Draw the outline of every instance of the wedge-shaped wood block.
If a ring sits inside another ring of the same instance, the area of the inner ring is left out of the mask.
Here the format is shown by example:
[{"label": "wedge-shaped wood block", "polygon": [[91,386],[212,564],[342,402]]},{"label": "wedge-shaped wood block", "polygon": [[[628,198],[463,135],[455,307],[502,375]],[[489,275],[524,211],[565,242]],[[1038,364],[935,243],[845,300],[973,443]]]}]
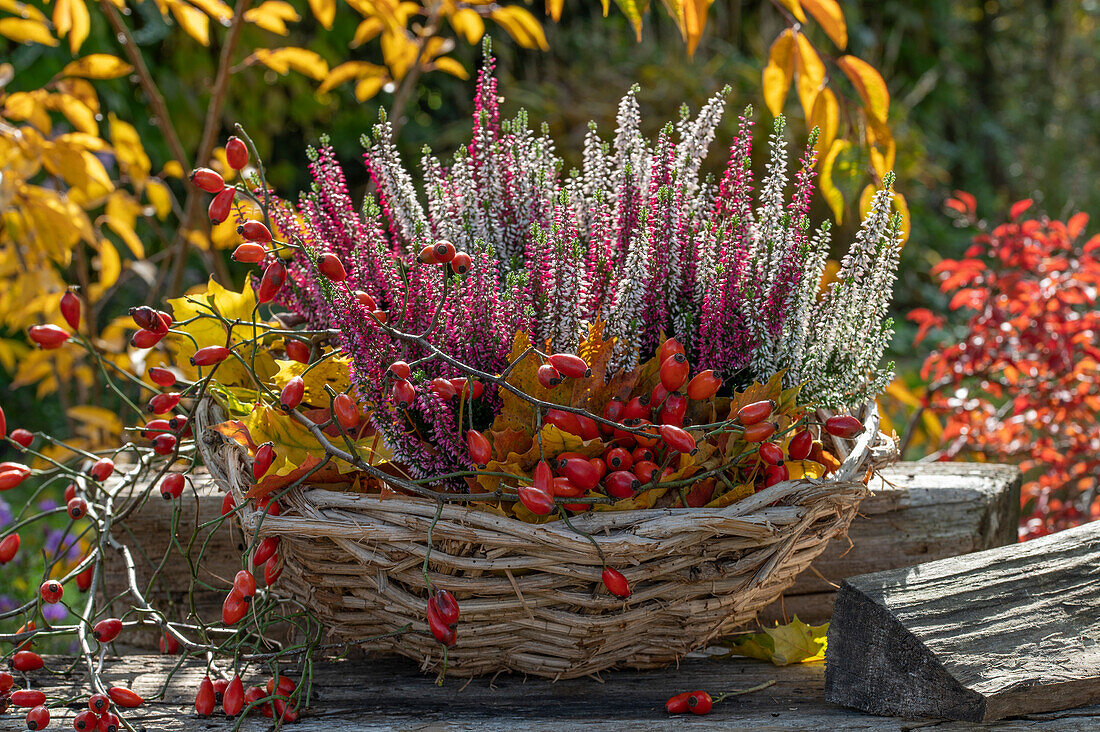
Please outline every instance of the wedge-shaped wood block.
[{"label": "wedge-shaped wood block", "polygon": [[829,632],[826,662],[826,700],[877,714],[911,717],[936,717],[978,722],[1031,713],[1065,709],[1100,702],[1100,524],[1094,523],[1031,541],[900,569],[849,578],[842,583]]}]

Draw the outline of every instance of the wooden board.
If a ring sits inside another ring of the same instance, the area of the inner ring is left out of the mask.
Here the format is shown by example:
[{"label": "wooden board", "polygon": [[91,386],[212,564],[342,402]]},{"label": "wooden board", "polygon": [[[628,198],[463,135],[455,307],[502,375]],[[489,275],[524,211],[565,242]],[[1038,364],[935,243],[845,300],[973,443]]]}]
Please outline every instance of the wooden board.
[{"label": "wooden board", "polygon": [[849,578],[842,584],[828,638],[826,689],[829,700],[875,713],[987,721],[1014,715],[1065,709],[1100,701],[1100,522],[1096,522],[1028,542],[903,569]]},{"label": "wooden board", "polygon": [[761,622],[784,621],[795,615],[806,622],[819,625],[831,616],[838,585],[846,577],[908,566],[1015,543],[1017,539],[1021,475],[1017,467],[997,464],[902,462],[881,471],[869,485],[874,493],[860,505],[859,514],[849,528],[848,540],[836,539],[780,600],[761,613]]},{"label": "wooden board", "polygon": [[[408,662],[388,659],[321,663],[314,666],[315,694],[310,710],[300,723],[285,729],[306,732],[379,732],[386,730],[510,732],[598,732],[627,729],[780,732],[799,730],[862,730],[866,732],[900,732],[933,727],[938,732],[993,730],[1009,732],[1067,732],[1100,727],[1100,706],[985,725],[876,717],[826,703],[823,698],[824,672],[821,663],[779,668],[763,662],[687,660],[678,668],[652,672],[609,672],[601,680],[583,679],[556,682],[512,676],[475,680],[449,679],[440,687]],[[172,679],[162,700],[151,700],[128,719],[151,732],[229,732],[233,723],[222,716],[207,719],[195,717],[191,704],[196,686],[205,668],[191,662]],[[147,698],[157,693],[174,659],[158,656],[129,655],[106,664],[107,679],[127,685]],[[668,716],[663,702],[672,694],[701,688],[713,692],[749,688],[774,678],[776,685],[716,705],[710,716]],[[72,677],[50,677],[38,672],[48,696],[86,694],[82,672]],[[57,710],[50,729],[71,729],[72,711]],[[249,732],[272,729],[269,720],[251,717],[241,728]],[[245,674],[246,683],[263,683],[267,676]],[[0,718],[0,730],[15,719],[10,714]],[[50,659],[51,669],[68,665],[60,659]]]}]

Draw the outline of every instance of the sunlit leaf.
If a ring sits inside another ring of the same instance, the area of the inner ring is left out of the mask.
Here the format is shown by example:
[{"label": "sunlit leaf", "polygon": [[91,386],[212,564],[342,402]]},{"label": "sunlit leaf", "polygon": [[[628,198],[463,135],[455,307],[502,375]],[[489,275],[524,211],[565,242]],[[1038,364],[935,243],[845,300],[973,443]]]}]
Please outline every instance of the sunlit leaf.
[{"label": "sunlit leaf", "polygon": [[102,238],[98,241],[97,248],[98,255],[94,260],[95,268],[99,274],[98,282],[92,284],[88,289],[88,295],[90,299],[97,300],[108,290],[116,284],[121,273],[122,269],[121,259],[114,245],[107,238]]},{"label": "sunlit leaf", "polygon": [[144,247],[135,231],[136,222],[143,209],[128,193],[117,189],[109,198],[105,210],[106,221],[109,228],[120,237],[130,250],[136,259],[141,259],[145,257]]},{"label": "sunlit leaf", "polygon": [[842,192],[838,189],[833,181],[833,171],[839,154],[851,144],[842,139],[835,139],[821,162],[819,174],[819,189],[833,213],[834,219],[838,225],[843,222],[844,202]]},{"label": "sunlit leaf", "polygon": [[210,17],[222,23],[228,23],[233,17],[233,11],[231,7],[221,0],[187,0],[193,5]]},{"label": "sunlit leaf", "polygon": [[152,166],[151,162],[142,145],[140,137],[135,128],[112,113],[109,118],[111,140],[118,162],[123,173],[128,176],[140,187],[148,177]]},{"label": "sunlit leaf", "polygon": [[831,148],[833,140],[835,140],[839,126],[839,104],[833,91],[825,86],[816,97],[810,119],[811,128],[815,127],[819,128],[819,136],[815,146],[820,156]]},{"label": "sunlit leaf", "polygon": [[769,51],[768,62],[763,71],[763,92],[765,104],[772,115],[777,116],[781,113],[792,81],[795,65],[794,33],[789,29],[785,29],[773,42]]},{"label": "sunlit leaf", "polygon": [[385,78],[375,77],[360,80],[356,85],[355,90],[356,99],[361,102],[366,101],[376,95],[382,88],[386,82]]},{"label": "sunlit leaf", "polygon": [[91,79],[108,79],[117,78],[128,74],[133,70],[132,66],[115,56],[103,53],[94,53],[68,63],[61,71],[60,76],[81,77]]},{"label": "sunlit leaf", "polygon": [[293,6],[283,0],[266,0],[263,4],[246,12],[244,19],[268,31],[282,35],[288,35],[289,31],[286,26],[286,22],[298,22],[301,18]]},{"label": "sunlit leaf", "polygon": [[837,0],[801,0],[801,5],[818,23],[834,43],[842,50],[847,46],[848,37],[846,24],[843,12]]},{"label": "sunlit leaf", "polygon": [[778,0],[779,4],[785,8],[801,23],[807,23],[807,18],[800,4],[799,0]]},{"label": "sunlit leaf", "polygon": [[387,74],[386,68],[382,66],[363,61],[348,61],[330,70],[317,90],[323,94],[342,84],[352,80],[375,78],[384,78]]},{"label": "sunlit leaf", "polygon": [[154,208],[157,218],[163,221],[172,210],[171,193],[166,184],[157,179],[149,179],[145,189],[146,196]]},{"label": "sunlit leaf", "polygon": [[336,0],[309,0],[310,9],[314,16],[326,30],[331,30],[336,12]]},{"label": "sunlit leaf", "polygon": [[455,59],[450,57],[439,57],[433,60],[432,64],[434,68],[464,80],[469,78],[469,74],[463,65]]},{"label": "sunlit leaf", "polygon": [[60,42],[51,35],[49,28],[40,20],[11,17],[0,18],[0,35],[18,43],[36,43],[51,46],[57,46]]},{"label": "sunlit leaf", "polygon": [[496,22],[520,45],[525,48],[538,49],[545,51],[549,49],[542,27],[531,13],[522,7],[511,5],[497,8],[492,11],[489,17]]},{"label": "sunlit leaf", "polygon": [[52,17],[52,21],[58,37],[69,36],[70,51],[76,55],[89,33],[90,29],[90,16],[84,0],[56,0]]},{"label": "sunlit leaf", "polygon": [[37,8],[17,0],[0,0],[0,10],[10,13],[19,18],[34,20],[45,23],[47,20],[46,16]]},{"label": "sunlit leaf", "polygon": [[80,100],[67,94],[56,94],[49,97],[50,106],[63,114],[73,127],[77,131],[92,135],[99,135],[99,130],[94,111],[90,109]]},{"label": "sunlit leaf", "polygon": [[327,62],[317,53],[303,48],[293,47],[286,47],[274,49],[257,49],[245,60],[245,64],[261,63],[281,74],[285,74],[292,70],[317,80],[321,80],[328,74],[329,68]]},{"label": "sunlit leaf", "polygon": [[419,54],[419,49],[417,45],[406,37],[405,33],[395,33],[386,31],[381,35],[381,47],[384,61],[390,69],[391,75],[394,79],[399,80],[403,78],[415,62]]},{"label": "sunlit leaf", "polygon": [[837,64],[852,83],[861,98],[868,113],[880,122],[885,122],[888,115],[890,100],[889,92],[882,77],[874,67],[859,58],[850,55],[846,55],[837,59]]},{"label": "sunlit leaf", "polygon": [[196,8],[179,0],[166,0],[173,16],[188,35],[204,46],[209,46],[209,16]]},{"label": "sunlit leaf", "polygon": [[795,44],[797,52],[797,59],[798,81],[797,87],[801,105],[807,118],[812,115],[813,106],[818,93],[824,84],[826,71],[824,66],[816,50],[803,33],[795,33]]},{"label": "sunlit leaf", "polygon": [[[456,33],[460,35],[471,45],[478,43],[484,34],[485,26],[480,14],[471,8],[460,8],[450,16],[449,20]],[[560,0],[558,12],[560,16]]]},{"label": "sunlit leaf", "polygon": [[[210,315],[213,309],[226,320],[239,322],[229,332],[229,343],[236,343],[253,338],[252,324],[256,315],[256,297],[250,281],[246,281],[241,293],[226,289],[211,278],[207,285],[198,292],[168,301],[176,321],[194,320],[178,327],[189,334],[201,344],[227,343],[226,329],[218,320],[209,317],[195,318],[200,313]],[[226,386],[239,386],[255,388],[255,383],[246,368],[233,357],[219,365],[217,372],[218,382]],[[199,371],[189,361],[196,348],[189,338],[173,338],[172,342],[176,345],[175,362],[189,380],[197,378]],[[276,371],[274,361],[265,348],[259,348],[256,357],[256,373],[262,379],[269,379]],[[242,357],[251,359],[251,350],[245,347],[240,350]]]},{"label": "sunlit leaf", "polygon": [[354,48],[370,41],[381,33],[385,26],[383,22],[377,17],[370,17],[360,22],[357,27],[353,39],[349,45]]}]

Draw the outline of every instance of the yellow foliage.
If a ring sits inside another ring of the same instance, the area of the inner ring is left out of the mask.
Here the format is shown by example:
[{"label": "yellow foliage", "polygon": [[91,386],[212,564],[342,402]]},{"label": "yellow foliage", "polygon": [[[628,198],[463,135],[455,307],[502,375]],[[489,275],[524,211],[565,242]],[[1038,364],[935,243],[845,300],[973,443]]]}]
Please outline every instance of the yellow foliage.
[{"label": "yellow foliage", "polygon": [[101,53],[96,53],[74,60],[65,66],[59,75],[81,77],[89,79],[112,79],[127,75],[133,70],[132,66],[113,55]]},{"label": "yellow foliage", "polygon": [[[235,292],[224,287],[211,278],[206,288],[201,291],[168,301],[175,321],[184,321],[194,318],[193,322],[178,327],[192,338],[173,337],[175,364],[190,380],[199,377],[199,370],[188,361],[197,349],[195,344],[206,345],[231,343],[236,344],[263,336],[265,323],[257,319],[257,299],[250,282],[246,282],[241,292]],[[224,386],[257,387],[244,365],[231,357],[218,366],[217,381]],[[260,379],[269,380],[277,371],[275,361],[265,348],[255,347],[255,370]],[[199,312],[207,314],[215,313],[235,324],[227,328],[215,318],[195,318]],[[235,352],[245,359],[251,359],[253,348],[240,348]]]},{"label": "yellow foliage", "polygon": [[796,615],[789,624],[767,628],[761,633],[745,634],[720,644],[730,648],[730,655],[745,656],[771,662],[777,666],[783,666],[795,663],[809,663],[823,660],[827,645],[828,623],[818,626],[810,626],[800,621]]}]

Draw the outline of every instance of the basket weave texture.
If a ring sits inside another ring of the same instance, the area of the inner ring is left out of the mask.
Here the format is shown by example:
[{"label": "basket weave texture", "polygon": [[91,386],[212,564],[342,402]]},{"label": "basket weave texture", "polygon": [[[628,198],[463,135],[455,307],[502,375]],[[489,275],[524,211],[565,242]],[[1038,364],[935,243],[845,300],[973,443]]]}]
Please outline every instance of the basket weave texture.
[{"label": "basket weave texture", "polygon": [[[634,593],[625,601],[609,594],[601,583],[602,562],[592,543],[559,521],[535,526],[474,507],[446,503],[433,529],[428,574],[435,585],[454,593],[461,607],[457,645],[447,651],[447,673],[466,677],[508,671],[553,678],[573,678],[615,667],[652,668],[669,665],[715,638],[741,628],[778,597],[823,550],[830,539],[845,533],[867,491],[868,471],[896,460],[895,442],[878,432],[878,413],[871,404],[861,411],[867,430],[854,442],[835,441],[829,448],[843,460],[840,468],[825,479],[799,479],[776,484],[725,508],[688,508],[586,513],[570,522],[595,537],[610,565],[624,572]],[[246,506],[238,514],[246,538],[278,536],[285,569],[277,587],[311,608],[335,637],[373,651],[396,653],[417,660],[426,671],[442,669],[443,650],[428,631],[424,610],[428,594],[422,571],[429,528],[439,508],[434,501],[413,497],[380,497],[305,487],[285,496],[282,515],[265,517]],[[251,461],[244,449],[208,428],[226,418],[220,407],[208,398],[196,410],[197,443],[214,480],[240,503],[251,484]],[[393,633],[406,626],[413,631],[367,642],[361,640]]]}]

